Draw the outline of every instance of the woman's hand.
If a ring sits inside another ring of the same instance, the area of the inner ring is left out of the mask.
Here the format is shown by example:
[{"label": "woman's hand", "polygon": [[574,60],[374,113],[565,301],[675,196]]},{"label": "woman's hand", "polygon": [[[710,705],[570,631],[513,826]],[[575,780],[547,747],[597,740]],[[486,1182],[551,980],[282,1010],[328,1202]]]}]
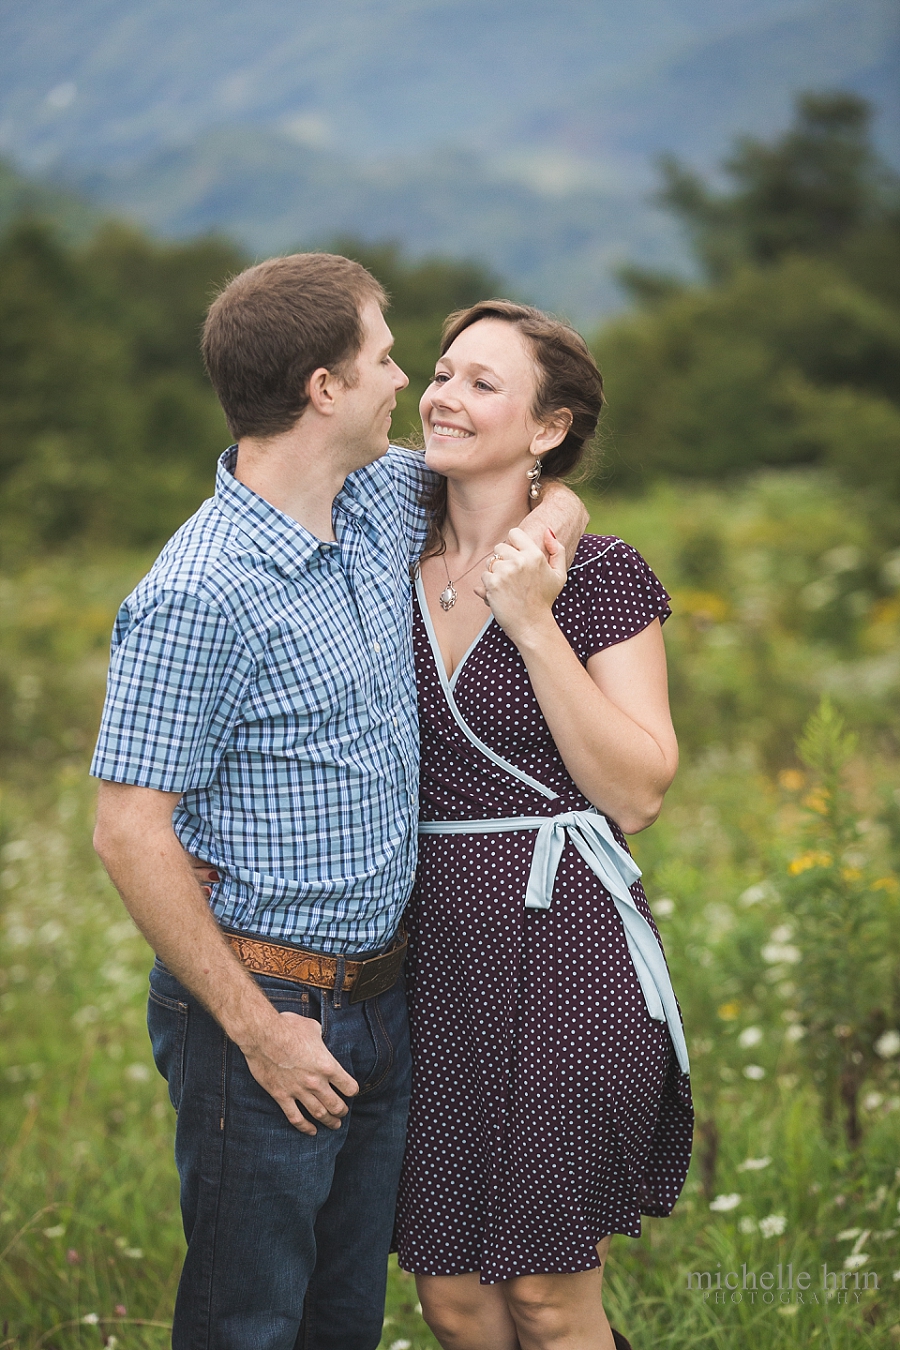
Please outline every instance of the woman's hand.
[{"label": "woman's hand", "polygon": [[567,577],[565,551],[549,527],[545,532],[543,550],[521,528],[514,528],[509,532],[508,541],[497,545],[492,562],[482,576],[487,601],[498,623],[516,645],[535,638],[540,630],[552,621],[551,607],[565,584]]},{"label": "woman's hand", "polygon": [[184,851],[196,879],[208,896],[211,896],[212,884],[220,882],[221,877],[217,869],[210,864]]}]

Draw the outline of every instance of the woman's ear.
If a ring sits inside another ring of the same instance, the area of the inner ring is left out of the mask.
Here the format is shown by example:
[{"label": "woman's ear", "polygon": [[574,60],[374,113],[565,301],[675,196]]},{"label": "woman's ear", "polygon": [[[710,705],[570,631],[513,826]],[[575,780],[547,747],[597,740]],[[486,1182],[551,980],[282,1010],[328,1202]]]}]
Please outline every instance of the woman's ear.
[{"label": "woman's ear", "polygon": [[532,441],[530,447],[530,452],[534,457],[539,458],[562,443],[572,426],[573,416],[569,409],[564,408],[555,411],[546,422],[542,424]]}]

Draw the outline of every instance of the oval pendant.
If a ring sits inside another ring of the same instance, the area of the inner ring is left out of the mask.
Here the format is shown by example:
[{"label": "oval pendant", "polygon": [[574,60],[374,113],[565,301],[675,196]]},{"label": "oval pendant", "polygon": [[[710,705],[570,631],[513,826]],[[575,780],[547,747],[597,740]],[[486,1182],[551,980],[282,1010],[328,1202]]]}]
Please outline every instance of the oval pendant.
[{"label": "oval pendant", "polygon": [[449,611],[455,605],[457,598],[457,593],[453,587],[449,582],[448,585],[440,595],[439,600],[442,610]]}]

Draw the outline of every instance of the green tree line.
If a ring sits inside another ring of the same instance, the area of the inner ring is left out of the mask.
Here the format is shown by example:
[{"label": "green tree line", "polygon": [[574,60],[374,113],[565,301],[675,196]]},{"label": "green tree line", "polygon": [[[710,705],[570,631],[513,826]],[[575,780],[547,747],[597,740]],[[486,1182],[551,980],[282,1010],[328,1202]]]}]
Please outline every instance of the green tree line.
[{"label": "green tree line", "polygon": [[604,327],[595,342],[610,392],[610,474],[614,482],[629,485],[667,476],[721,479],[756,468],[814,465],[827,467],[853,488],[870,488],[875,500],[900,500],[900,179],[874,154],[869,133],[870,109],[858,97],[840,94],[800,96],[793,127],[771,145],[743,137],[723,167],[730,189],[718,192],[673,159],[663,160],[661,201],[682,220],[699,266],[702,281],[694,284],[635,268],[623,268],[622,280],[637,302],[635,311]]},{"label": "green tree line", "polygon": [[[593,340],[610,392],[603,457],[594,482],[629,488],[667,477],[723,479],[765,467],[824,465],[854,488],[869,488],[875,509],[894,521],[900,490],[900,196],[897,177],[878,159],[870,143],[868,106],[849,94],[799,98],[794,126],[770,144],[743,138],[724,167],[729,189],[717,191],[672,159],[663,163],[662,201],[682,219],[698,260],[699,276],[691,282],[626,267],[621,276],[634,301],[632,309],[603,327]],[[104,224],[83,242],[32,215],[15,221],[0,240],[0,546],[7,561],[71,543],[151,546],[163,540],[210,491],[216,458],[228,434],[198,357],[198,338],[204,312],[217,287],[249,261],[231,242],[215,236],[182,243],[159,242],[121,223]],[[397,358],[412,378],[395,415],[394,435],[407,436],[416,425],[416,401],[431,372],[442,319],[448,311],[504,289],[502,282],[476,263],[406,259],[396,247],[337,240],[334,246],[367,264],[391,293]]]}]

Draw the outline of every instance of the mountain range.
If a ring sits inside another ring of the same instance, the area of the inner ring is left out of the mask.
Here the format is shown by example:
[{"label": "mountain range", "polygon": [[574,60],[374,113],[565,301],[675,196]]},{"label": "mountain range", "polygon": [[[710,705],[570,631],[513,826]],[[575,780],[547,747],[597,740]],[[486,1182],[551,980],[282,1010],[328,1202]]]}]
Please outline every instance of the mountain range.
[{"label": "mountain range", "polygon": [[680,235],[649,203],[655,154],[671,150],[708,173],[740,132],[771,137],[789,122],[792,97],[799,89],[853,89],[873,101],[879,148],[900,163],[900,11],[895,0],[635,0],[626,8],[607,0],[455,0],[333,0],[316,7],[303,0],[255,0],[32,0],[0,11],[0,151],[33,175],[76,188],[94,201],[169,235],[221,229],[258,253],[325,242],[341,234],[400,241],[410,252],[477,256],[499,270],[519,292],[584,319],[618,303],[611,271],[626,258],[658,267],[685,265]]}]

